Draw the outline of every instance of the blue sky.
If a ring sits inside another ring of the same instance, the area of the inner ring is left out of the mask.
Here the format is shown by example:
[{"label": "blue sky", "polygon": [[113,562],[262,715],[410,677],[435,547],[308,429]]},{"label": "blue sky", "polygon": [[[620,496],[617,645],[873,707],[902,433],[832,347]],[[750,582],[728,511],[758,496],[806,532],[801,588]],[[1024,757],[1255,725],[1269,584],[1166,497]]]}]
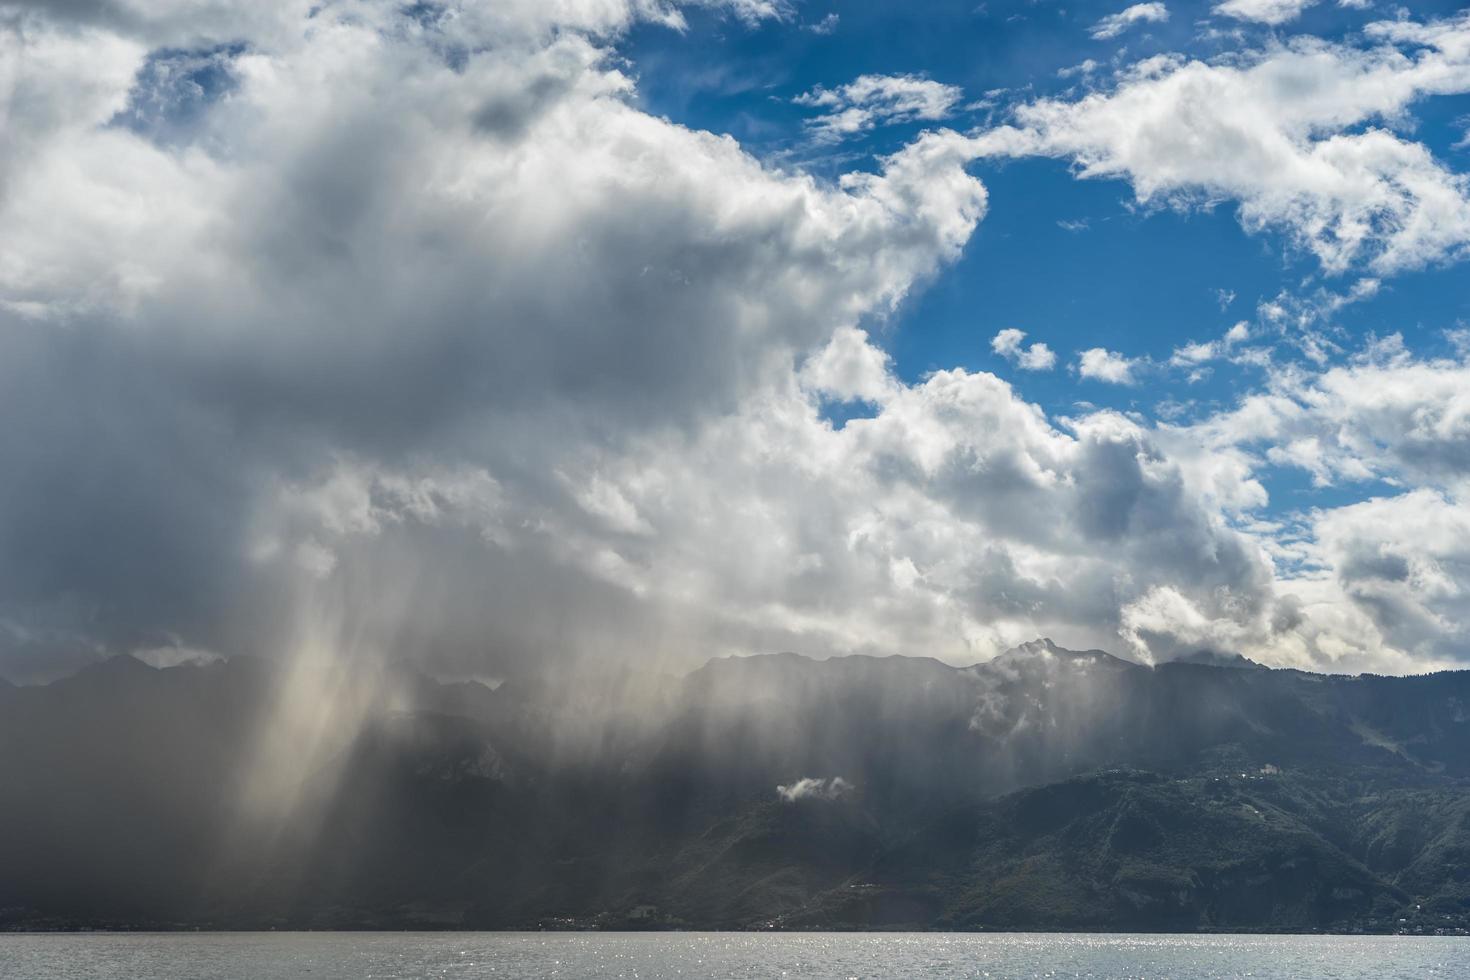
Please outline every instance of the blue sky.
[{"label": "blue sky", "polygon": [[[1052,415],[1070,415],[1082,404],[1184,420],[1225,407],[1263,384],[1259,368],[1215,362],[1202,380],[1178,370],[1149,370],[1131,387],[1081,380],[1069,368],[1079,350],[1097,346],[1162,363],[1183,343],[1213,341],[1242,320],[1258,325],[1261,304],[1296,297],[1307,303],[1318,290],[1344,294],[1369,273],[1360,268],[1328,273],[1278,231],[1247,232],[1228,198],[1203,207],[1140,206],[1126,180],[1077,178],[1068,160],[1018,159],[981,163],[973,169],[990,191],[990,212],[960,258],[893,316],[873,325],[873,332],[906,381],[952,366],[999,373]],[[1093,39],[1088,31],[1126,3],[939,2],[920,5],[816,1],[797,5],[791,19],[747,25],[721,11],[691,12],[687,32],[643,24],[618,45],[638,80],[640,102],[650,111],[693,127],[728,134],[776,166],[792,164],[828,178],[853,169],[870,169],[935,121],[884,124],[830,146],[812,139],[813,111],[792,101],[817,87],[834,88],[863,74],[915,74],[963,89],[964,103],[941,124],[973,130],[1004,120],[1013,104],[1107,85],[1108,69],[1166,53],[1207,60],[1260,51],[1302,35],[1361,46],[1363,25],[1388,17],[1430,19],[1458,12],[1453,2],[1347,7],[1331,2],[1314,3],[1288,23],[1272,26],[1220,16],[1206,3],[1169,2],[1167,21],[1138,23],[1113,38]],[[1377,294],[1336,311],[1321,327],[1347,357],[1373,338],[1398,333],[1412,350],[1432,357],[1453,353],[1445,333],[1470,322],[1470,299],[1461,265],[1445,261],[1382,279]],[[1458,171],[1470,166],[1470,94],[1419,99],[1402,125],[1438,158]],[[1344,501],[1379,487],[1314,486],[1296,468],[1276,468],[1269,474],[1273,513]],[[1011,326],[1050,346],[1062,359],[1054,372],[1021,372],[990,348],[995,333]],[[835,420],[864,413],[861,404],[830,405]],[[1101,65],[1085,79],[1071,71],[1089,59]],[[1286,345],[1279,358],[1301,357]]]},{"label": "blue sky", "polygon": [[[650,111],[690,126],[727,134],[777,166],[792,158],[809,171],[830,177],[855,168],[872,169],[876,156],[895,151],[931,122],[876,127],[832,147],[813,143],[806,125],[815,114],[791,101],[818,86],[835,87],[863,74],[914,74],[963,88],[966,100],[993,104],[957,112],[944,123],[966,129],[1004,118],[1009,103],[1077,91],[1077,76],[1058,77],[1086,60],[1131,62],[1166,52],[1207,59],[1304,35],[1355,43],[1364,24],[1382,18],[1386,11],[1316,3],[1291,23],[1275,28],[1211,17],[1210,4],[1173,3],[1168,22],[1142,24],[1113,39],[1094,40],[1087,29],[1126,4],[940,3],[917,5],[812,2],[799,5],[795,21],[745,25],[720,12],[692,12],[685,33],[643,24],[618,45],[638,79],[640,100]],[[905,378],[950,365],[1006,371],[988,345],[996,330],[1012,325],[1062,351],[1100,344],[1127,354],[1164,359],[1182,341],[1212,339],[1277,295],[1351,288],[1353,272],[1328,275],[1276,233],[1246,233],[1228,199],[1205,209],[1139,208],[1126,181],[1074,178],[1066,161],[1020,159],[975,168],[992,193],[985,225],[966,246],[964,257],[883,328],[885,343]],[[1443,331],[1470,317],[1462,270],[1452,263],[1406,273],[1333,319],[1349,349],[1369,334],[1400,332],[1415,349],[1444,351]],[[1161,374],[1144,391],[1079,390],[1064,379],[1022,378],[1029,394],[1052,410],[1064,410],[1079,396],[1099,404],[1144,408],[1164,398],[1216,401],[1257,382],[1249,376],[1189,385]],[[1421,99],[1413,108],[1413,137],[1458,170],[1469,162],[1470,94]],[[1456,3],[1415,3],[1416,18],[1455,13]],[[829,32],[810,29],[834,13],[839,18]],[[1207,36],[1210,26],[1239,33],[1226,39]],[[1222,309],[1219,290],[1235,297]]]}]

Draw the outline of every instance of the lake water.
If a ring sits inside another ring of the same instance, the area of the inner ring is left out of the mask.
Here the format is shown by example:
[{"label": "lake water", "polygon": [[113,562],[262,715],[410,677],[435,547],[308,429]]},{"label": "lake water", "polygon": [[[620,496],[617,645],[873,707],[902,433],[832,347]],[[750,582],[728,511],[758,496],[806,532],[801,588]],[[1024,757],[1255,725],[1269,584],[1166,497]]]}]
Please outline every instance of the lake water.
[{"label": "lake water", "polygon": [[410,978],[578,978],[961,977],[1028,978],[1332,978],[1342,980],[1470,976],[1470,938],[992,934],[882,934],[334,933],[228,934],[98,934],[34,935],[0,934],[0,979],[30,980],[406,980]]}]

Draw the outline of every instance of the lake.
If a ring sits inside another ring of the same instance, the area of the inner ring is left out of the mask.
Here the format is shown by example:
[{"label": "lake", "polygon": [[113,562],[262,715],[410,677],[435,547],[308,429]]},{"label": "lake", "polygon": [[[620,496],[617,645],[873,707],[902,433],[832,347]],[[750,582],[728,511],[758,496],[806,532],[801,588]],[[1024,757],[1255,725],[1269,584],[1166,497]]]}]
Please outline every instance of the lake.
[{"label": "lake", "polygon": [[1117,978],[1333,978],[1339,980],[1470,976],[1470,938],[1072,934],[1016,934],[490,933],[177,933],[173,934],[0,934],[0,978],[7,980],[291,980],[405,980],[409,978],[577,978],[958,977]]}]

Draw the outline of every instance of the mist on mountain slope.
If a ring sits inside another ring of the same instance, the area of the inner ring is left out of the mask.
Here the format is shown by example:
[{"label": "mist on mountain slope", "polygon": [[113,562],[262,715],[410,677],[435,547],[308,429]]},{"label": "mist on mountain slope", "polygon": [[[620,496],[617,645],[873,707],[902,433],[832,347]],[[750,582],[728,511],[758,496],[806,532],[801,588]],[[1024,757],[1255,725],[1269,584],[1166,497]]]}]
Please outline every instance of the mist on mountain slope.
[{"label": "mist on mountain slope", "polygon": [[[1470,674],[1410,678],[1335,677],[1211,662],[1141,666],[1099,651],[1071,652],[1039,640],[977,667],[955,668],[932,659],[852,657],[818,661],[792,654],[717,659],[686,675],[601,674],[542,681],[440,682],[381,660],[325,669],[247,658],[158,670],[122,656],[45,687],[0,689],[1,908],[9,924],[294,926],[627,924],[634,909],[653,906],[662,925],[1256,928],[1381,928],[1388,914],[1413,902],[1455,917],[1469,907],[1470,841]],[[326,698],[317,716],[303,690]]]}]

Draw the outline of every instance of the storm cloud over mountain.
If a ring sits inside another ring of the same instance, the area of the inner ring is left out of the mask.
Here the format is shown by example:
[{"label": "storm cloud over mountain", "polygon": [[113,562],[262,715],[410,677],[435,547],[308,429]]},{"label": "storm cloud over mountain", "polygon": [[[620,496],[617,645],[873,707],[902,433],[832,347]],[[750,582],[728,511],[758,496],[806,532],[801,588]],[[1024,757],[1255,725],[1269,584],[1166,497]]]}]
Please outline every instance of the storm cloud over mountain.
[{"label": "storm cloud over mountain", "polygon": [[[790,649],[813,655],[910,652],[971,664],[1041,633],[1154,661],[1212,649],[1275,665],[1410,673],[1462,662],[1470,613],[1470,524],[1462,505],[1470,457],[1467,346],[1420,353],[1390,332],[1358,345],[1332,331],[1332,311],[1374,294],[1389,277],[1460,260],[1470,239],[1465,177],[1416,141],[1406,117],[1422,100],[1470,92],[1470,22],[1463,17],[1369,23],[1349,42],[1247,38],[1229,59],[1158,58],[1091,70],[1089,88],[1014,99],[982,119],[952,92],[905,112],[869,98],[858,133],[914,124],[873,158],[808,163],[843,142],[830,125],[802,153],[763,153],[647,106],[630,37],[799,30],[805,11],[779,0],[456,3],[152,2],[0,2],[0,676],[39,681],[121,652],[161,662],[307,650],[404,659],[440,676],[503,678],[589,661],[689,667],[712,655]],[[1182,325],[1175,357],[1061,344],[1032,330],[1026,371],[1096,385],[1244,364],[1257,374],[1229,399],[1182,416],[1080,392],[1065,411],[1043,408],[998,361],[902,370],[888,348],[914,306],[987,230],[989,168],[1029,156],[1067,160],[1080,178],[1121,180],[1143,211],[1223,206],[1267,246],[1309,258],[1328,279],[1300,295],[1273,297],[1217,339]],[[1267,470],[1348,493],[1287,512],[1273,510]],[[929,92],[937,82],[868,76],[861,92]],[[821,91],[858,100],[846,78]],[[1240,109],[1202,116],[1201,98]]]}]

